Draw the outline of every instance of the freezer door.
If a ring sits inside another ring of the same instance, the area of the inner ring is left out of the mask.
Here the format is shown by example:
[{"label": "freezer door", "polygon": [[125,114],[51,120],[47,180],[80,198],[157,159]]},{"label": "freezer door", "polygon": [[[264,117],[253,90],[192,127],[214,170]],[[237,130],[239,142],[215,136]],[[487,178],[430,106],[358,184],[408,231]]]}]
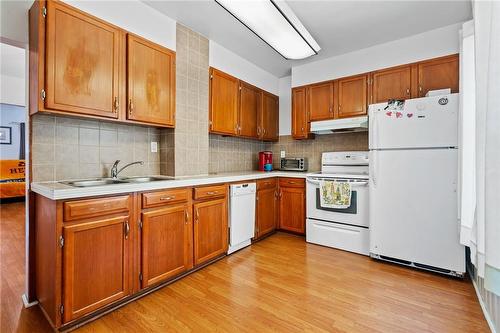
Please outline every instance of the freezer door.
[{"label": "freezer door", "polygon": [[370,162],[372,169],[370,175],[370,251],[375,254],[464,273],[465,257],[464,248],[459,242],[459,227],[457,217],[457,149],[425,149],[423,150],[411,150],[371,151]]},{"label": "freezer door", "polygon": [[413,99],[406,100],[403,109],[399,111],[386,109],[388,103],[375,104],[369,106],[369,145],[370,149],[394,149],[417,148],[448,147],[456,147],[458,144],[458,94],[447,95]]}]

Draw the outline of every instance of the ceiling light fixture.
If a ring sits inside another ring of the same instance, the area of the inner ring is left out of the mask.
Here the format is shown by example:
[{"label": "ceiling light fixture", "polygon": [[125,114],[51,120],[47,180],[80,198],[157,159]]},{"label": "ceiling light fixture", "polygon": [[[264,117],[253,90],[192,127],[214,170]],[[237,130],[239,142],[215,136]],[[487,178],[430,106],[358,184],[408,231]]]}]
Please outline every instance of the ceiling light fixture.
[{"label": "ceiling light fixture", "polygon": [[317,43],[290,8],[283,0],[279,1],[267,0],[252,1],[248,0],[244,1],[240,0],[214,0],[250,30],[286,59],[291,60],[303,59],[316,54],[321,49]]}]

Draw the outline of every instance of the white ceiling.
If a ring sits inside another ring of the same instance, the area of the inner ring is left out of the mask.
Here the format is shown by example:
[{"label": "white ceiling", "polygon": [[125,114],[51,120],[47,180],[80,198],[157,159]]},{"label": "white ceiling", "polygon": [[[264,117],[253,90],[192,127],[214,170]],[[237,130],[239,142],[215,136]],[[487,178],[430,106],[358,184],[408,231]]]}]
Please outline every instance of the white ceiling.
[{"label": "white ceiling", "polygon": [[290,75],[290,67],[369,47],[378,44],[402,38],[455,23],[465,21],[472,18],[471,1],[380,1],[290,0],[286,1],[323,50],[317,55],[300,61],[287,60],[283,58],[212,0],[180,1],[142,0],[147,4],[168,16],[202,34],[267,71],[279,77]]}]

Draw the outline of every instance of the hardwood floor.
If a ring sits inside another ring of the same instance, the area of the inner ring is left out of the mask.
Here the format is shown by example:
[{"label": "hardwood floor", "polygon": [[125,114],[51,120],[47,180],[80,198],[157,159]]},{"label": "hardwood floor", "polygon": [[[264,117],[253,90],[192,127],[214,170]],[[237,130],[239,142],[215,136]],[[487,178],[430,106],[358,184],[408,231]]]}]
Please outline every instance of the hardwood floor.
[{"label": "hardwood floor", "polygon": [[[464,281],[375,261],[363,256],[305,243],[302,237],[282,233],[278,233],[248,248],[244,249],[178,281],[80,328],[76,332],[297,332],[485,332],[489,331],[470,281]],[[51,332],[38,307],[22,309],[21,295],[24,281],[24,207],[19,204],[1,205],[1,271],[2,275],[1,332]]]}]

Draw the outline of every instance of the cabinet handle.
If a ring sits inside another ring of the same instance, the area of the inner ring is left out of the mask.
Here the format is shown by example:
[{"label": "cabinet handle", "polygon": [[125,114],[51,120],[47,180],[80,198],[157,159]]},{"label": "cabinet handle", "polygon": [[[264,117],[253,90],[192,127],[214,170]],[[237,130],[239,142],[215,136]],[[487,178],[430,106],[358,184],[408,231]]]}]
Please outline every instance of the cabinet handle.
[{"label": "cabinet handle", "polygon": [[197,208],[195,211],[196,215],[195,220],[197,222],[199,222],[199,212]]},{"label": "cabinet handle", "polygon": [[410,95],[410,90],[408,87],[406,90],[406,94],[409,95]]},{"label": "cabinet handle", "polygon": [[341,109],[341,105],[339,103],[338,108],[339,113]]},{"label": "cabinet handle", "polygon": [[261,129],[259,126],[257,129],[257,134],[260,135],[261,133]]},{"label": "cabinet handle", "polygon": [[125,222],[125,226],[124,224],[125,232],[125,239],[128,239],[129,234],[130,230],[130,228],[128,220],[126,221]]},{"label": "cabinet handle", "polygon": [[289,184],[296,184],[296,182],[294,181],[288,181]]},{"label": "cabinet handle", "polygon": [[218,193],[218,191],[209,191],[205,193],[208,195],[214,195]]},{"label": "cabinet handle", "polygon": [[118,97],[116,97],[114,98],[113,111],[115,113],[117,113],[119,108],[119,102]]},{"label": "cabinet handle", "polygon": [[175,196],[169,196],[165,197],[160,197],[160,200],[163,201],[175,199]]},{"label": "cabinet handle", "polygon": [[266,134],[266,129],[264,127],[263,131],[263,134]]},{"label": "cabinet handle", "polygon": [[189,218],[189,214],[187,208],[185,211],[185,220],[186,224],[188,224]]},{"label": "cabinet handle", "polygon": [[133,103],[131,98],[129,101],[129,116],[132,116],[132,113],[134,108]]},{"label": "cabinet handle", "polygon": [[301,127],[301,130],[303,134],[304,132],[304,127]]},{"label": "cabinet handle", "polygon": [[330,114],[333,113],[333,109],[331,105],[329,108],[329,112]]},{"label": "cabinet handle", "polygon": [[279,194],[279,198],[282,198],[282,192],[280,189]]},{"label": "cabinet handle", "polygon": [[420,84],[418,88],[419,90],[419,95],[422,96],[423,90],[423,88]]}]

